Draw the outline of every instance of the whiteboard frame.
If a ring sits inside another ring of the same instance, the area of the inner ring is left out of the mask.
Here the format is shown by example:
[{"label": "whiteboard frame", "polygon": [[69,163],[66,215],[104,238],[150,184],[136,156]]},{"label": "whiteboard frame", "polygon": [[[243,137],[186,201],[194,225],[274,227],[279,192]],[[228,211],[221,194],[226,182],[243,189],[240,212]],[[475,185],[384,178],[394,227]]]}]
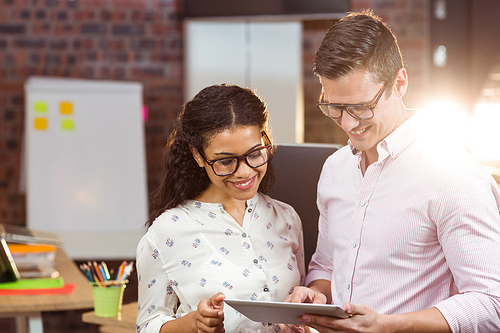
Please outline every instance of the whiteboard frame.
[{"label": "whiteboard frame", "polygon": [[[138,82],[108,81],[64,78],[30,77],[25,84],[25,148],[26,203],[27,227],[54,232],[59,235],[69,256],[75,259],[97,258],[108,259],[135,258],[136,245],[145,232],[144,223],[147,219],[148,213],[144,127],[142,117],[142,84]],[[35,117],[45,117],[49,125],[45,131],[34,126]],[[60,102],[72,102],[72,113],[63,115]],[[39,112],[34,110],[36,102],[46,103],[47,111]],[[73,122],[75,128],[63,129],[63,119]]]}]

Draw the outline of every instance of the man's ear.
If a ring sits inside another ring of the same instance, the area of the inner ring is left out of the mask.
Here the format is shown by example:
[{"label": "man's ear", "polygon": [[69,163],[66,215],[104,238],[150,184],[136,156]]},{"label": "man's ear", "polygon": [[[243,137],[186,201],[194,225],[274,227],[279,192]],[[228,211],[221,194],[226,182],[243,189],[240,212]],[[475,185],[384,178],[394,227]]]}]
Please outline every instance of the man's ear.
[{"label": "man's ear", "polygon": [[395,79],[393,88],[395,93],[397,97],[402,97],[405,95],[408,85],[408,76],[406,70],[402,67],[398,72]]},{"label": "man's ear", "polygon": [[199,166],[203,168],[205,165],[203,157],[199,154],[198,150],[192,146],[189,146],[193,157],[196,161]]}]

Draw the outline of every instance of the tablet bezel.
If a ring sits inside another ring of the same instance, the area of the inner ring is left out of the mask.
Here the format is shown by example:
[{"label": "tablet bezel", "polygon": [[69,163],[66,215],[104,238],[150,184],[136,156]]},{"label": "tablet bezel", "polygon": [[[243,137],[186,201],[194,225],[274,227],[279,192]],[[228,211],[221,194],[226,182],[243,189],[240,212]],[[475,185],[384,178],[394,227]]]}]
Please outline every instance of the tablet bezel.
[{"label": "tablet bezel", "polygon": [[16,265],[13,259],[7,243],[4,238],[0,238],[0,283],[7,282],[12,282],[16,281],[20,279],[20,275]]},{"label": "tablet bezel", "polygon": [[344,311],[342,307],[338,305],[324,304],[302,303],[276,302],[252,301],[232,299],[224,299],[225,303],[244,315],[251,320],[258,322],[284,324],[292,324],[299,325],[298,318],[306,313],[309,314],[329,316],[339,318],[349,318],[349,314]]}]

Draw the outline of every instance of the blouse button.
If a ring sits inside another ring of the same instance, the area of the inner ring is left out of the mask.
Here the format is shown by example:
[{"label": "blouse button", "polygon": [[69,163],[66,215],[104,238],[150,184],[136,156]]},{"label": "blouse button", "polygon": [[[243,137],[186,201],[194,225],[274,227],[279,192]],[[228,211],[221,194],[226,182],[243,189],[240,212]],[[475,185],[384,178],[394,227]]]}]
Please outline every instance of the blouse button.
[{"label": "blouse button", "polygon": [[357,244],[354,242],[351,244],[352,248],[356,248]]},{"label": "blouse button", "polygon": [[256,265],[258,263],[258,259],[254,259],[253,261]]},{"label": "blouse button", "polygon": [[249,213],[253,212],[252,211],[252,209],[250,208],[246,211]]},{"label": "blouse button", "polygon": [[360,204],[362,207],[366,205],[366,202],[365,201],[361,201]]},{"label": "blouse button", "polygon": [[242,235],[243,238],[247,237],[247,235],[248,234],[244,233]]},{"label": "blouse button", "polygon": [[264,287],[263,290],[265,292],[269,292],[269,288],[268,287]]}]

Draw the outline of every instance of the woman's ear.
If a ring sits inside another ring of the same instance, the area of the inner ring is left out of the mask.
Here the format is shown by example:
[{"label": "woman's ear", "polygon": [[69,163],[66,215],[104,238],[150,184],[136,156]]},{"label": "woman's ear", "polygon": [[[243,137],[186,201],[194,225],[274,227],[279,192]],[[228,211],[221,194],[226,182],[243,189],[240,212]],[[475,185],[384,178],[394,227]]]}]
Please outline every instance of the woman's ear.
[{"label": "woman's ear", "polygon": [[408,85],[408,78],[406,70],[404,68],[400,68],[398,72],[395,79],[393,89],[394,89],[394,93],[399,97],[403,97],[405,95]]},{"label": "woman's ear", "polygon": [[190,146],[190,149],[193,157],[196,161],[199,166],[203,168],[205,165],[204,160],[200,154],[199,153],[197,149],[192,146]]}]

